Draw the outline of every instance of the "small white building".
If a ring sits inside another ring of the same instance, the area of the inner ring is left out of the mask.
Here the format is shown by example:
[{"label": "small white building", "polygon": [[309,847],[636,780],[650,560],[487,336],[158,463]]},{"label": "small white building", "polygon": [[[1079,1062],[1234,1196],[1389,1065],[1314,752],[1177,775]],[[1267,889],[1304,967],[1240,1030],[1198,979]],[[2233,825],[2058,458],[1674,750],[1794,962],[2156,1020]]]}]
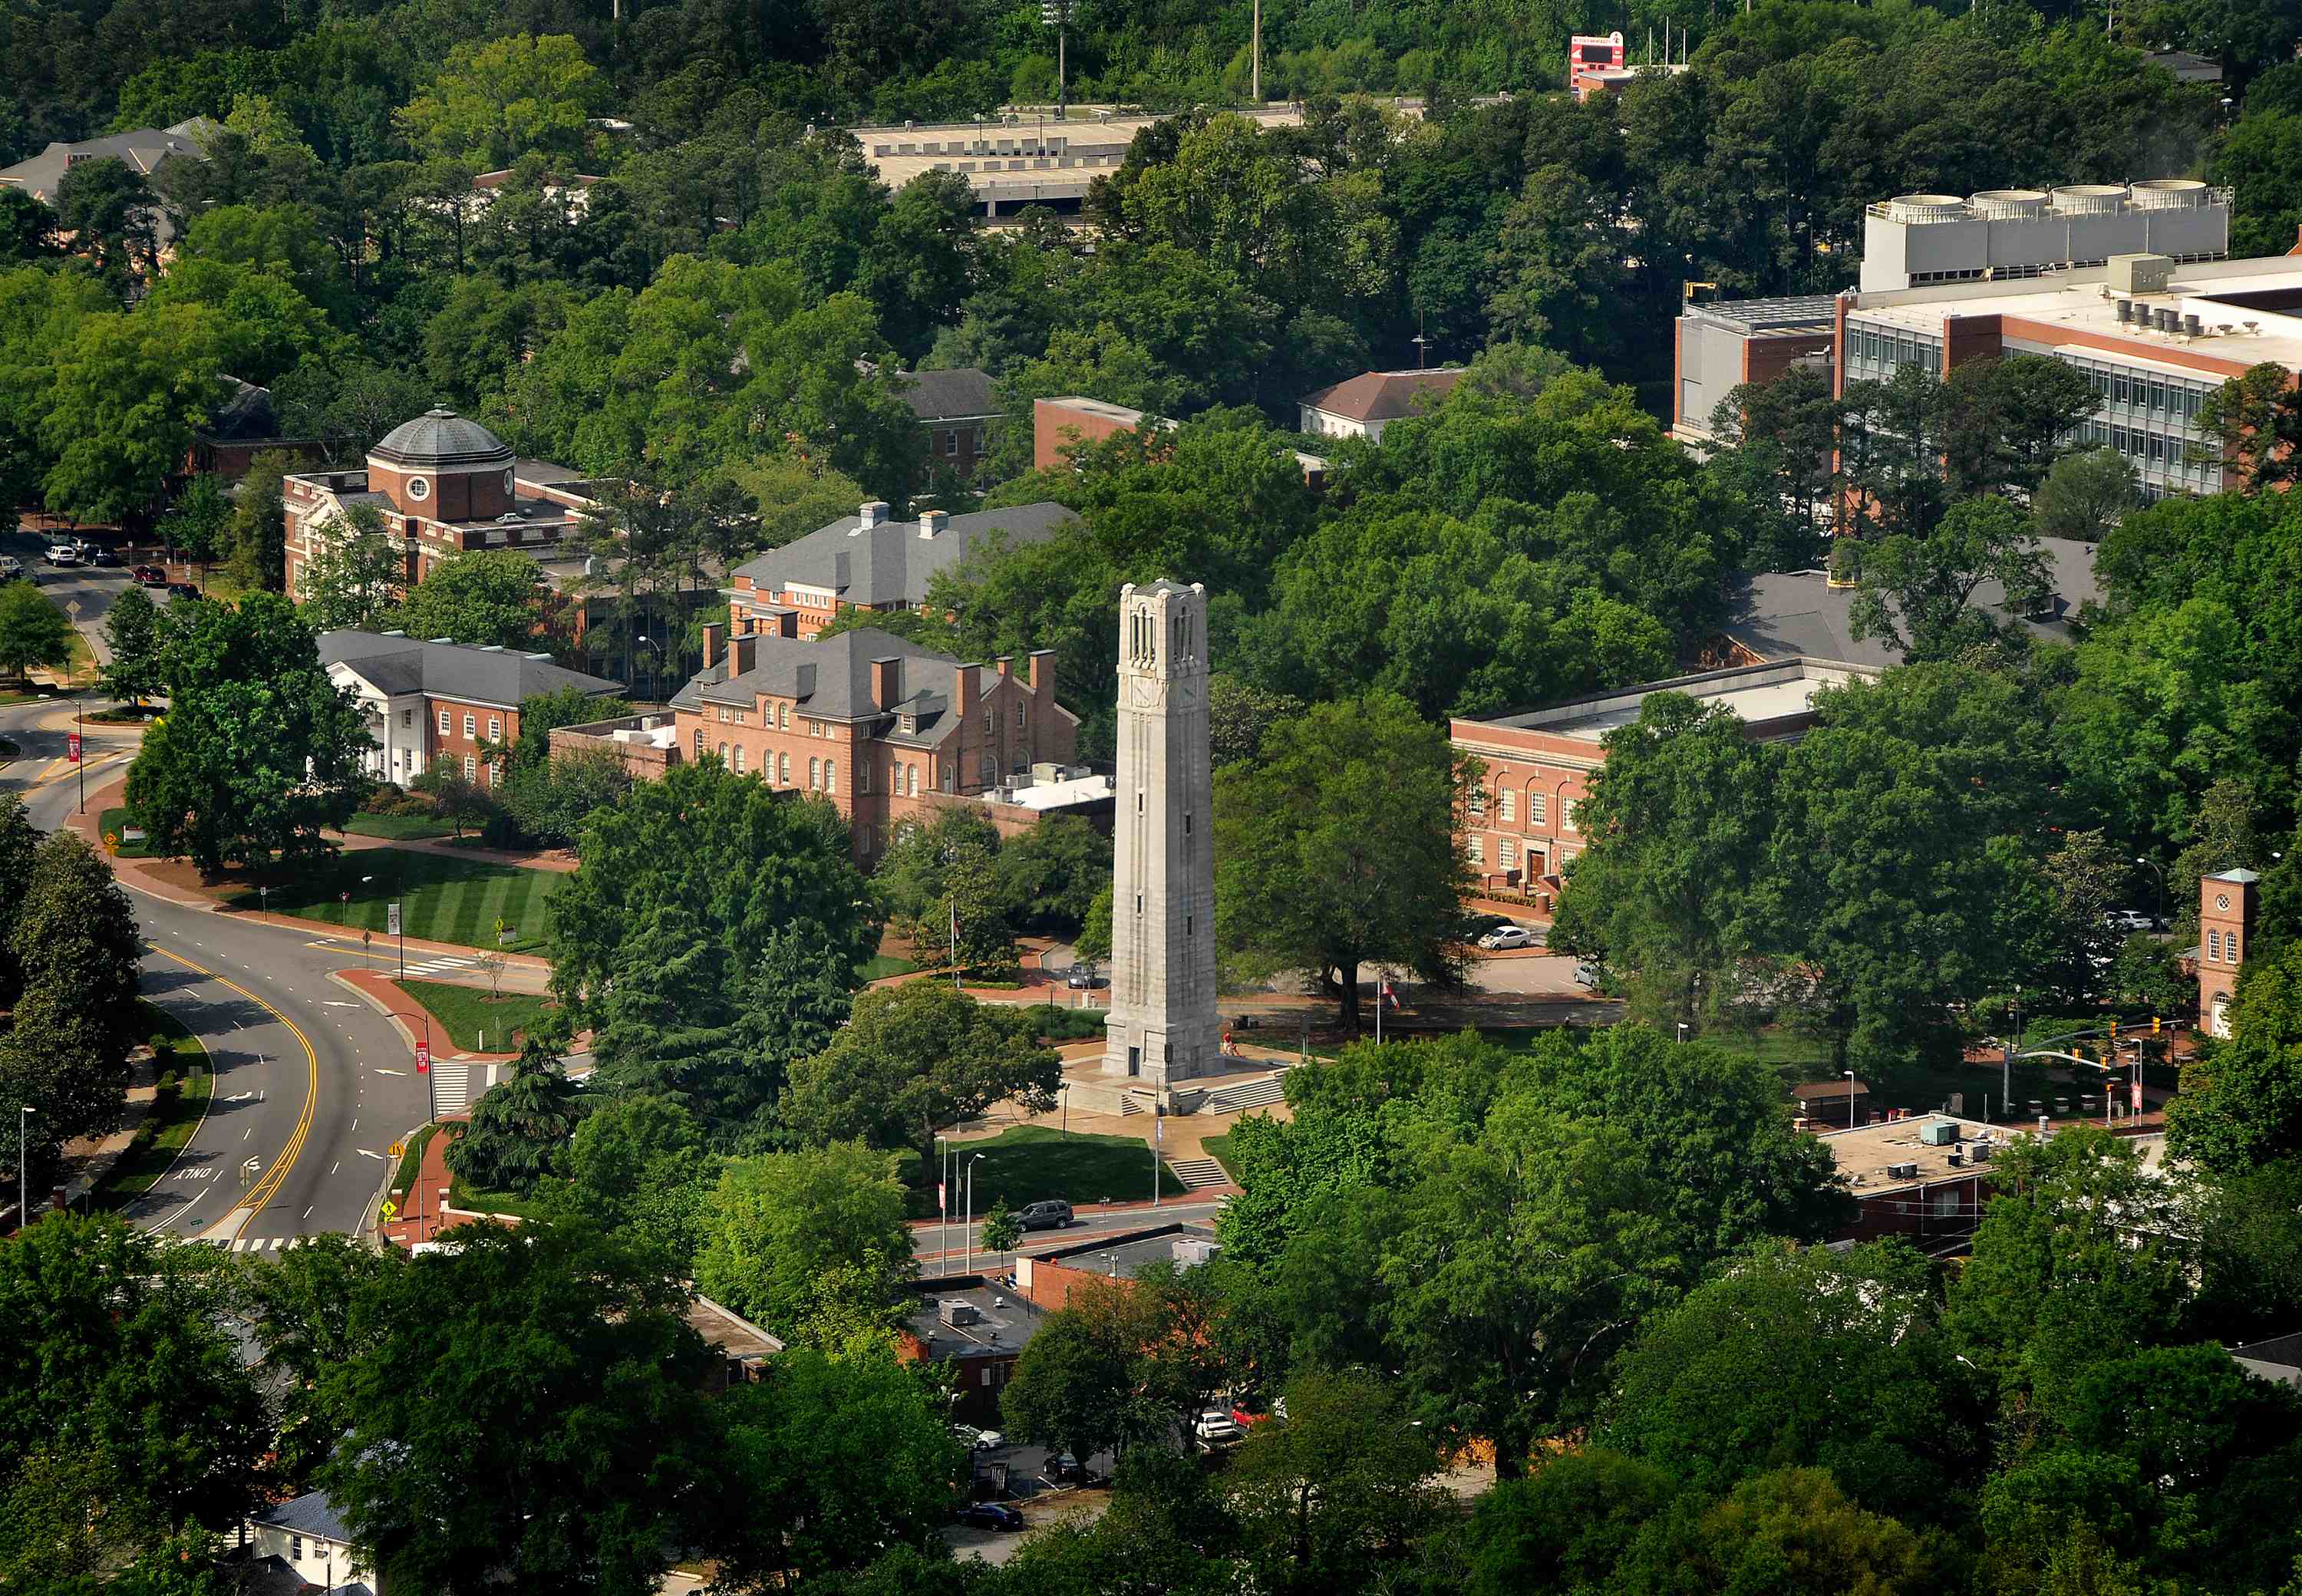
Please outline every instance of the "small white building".
[{"label": "small white building", "polygon": [[366,1571],[354,1553],[350,1533],[324,1491],[313,1491],[254,1514],[246,1521],[250,1560],[260,1565],[274,1560],[306,1583],[332,1596],[376,1596]]},{"label": "small white building", "polygon": [[1299,400],[1299,431],[1307,434],[1334,437],[1362,437],[1377,443],[1390,422],[1433,409],[1451,391],[1463,374],[1460,368],[1440,370],[1369,372],[1319,391]]}]

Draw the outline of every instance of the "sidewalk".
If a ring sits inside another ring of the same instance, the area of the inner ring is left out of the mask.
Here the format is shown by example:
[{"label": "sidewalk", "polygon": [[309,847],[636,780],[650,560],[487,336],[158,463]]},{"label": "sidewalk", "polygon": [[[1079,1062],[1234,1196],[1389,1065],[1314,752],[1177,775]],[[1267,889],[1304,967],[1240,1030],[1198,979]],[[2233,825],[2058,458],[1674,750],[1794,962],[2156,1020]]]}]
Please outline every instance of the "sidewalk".
[{"label": "sidewalk", "polygon": [[101,1138],[77,1138],[63,1144],[58,1177],[74,1199],[94,1190],[132,1145],[138,1129],[153,1110],[157,1096],[156,1060],[149,1049],[139,1046],[131,1060],[130,1080],[120,1128]]}]

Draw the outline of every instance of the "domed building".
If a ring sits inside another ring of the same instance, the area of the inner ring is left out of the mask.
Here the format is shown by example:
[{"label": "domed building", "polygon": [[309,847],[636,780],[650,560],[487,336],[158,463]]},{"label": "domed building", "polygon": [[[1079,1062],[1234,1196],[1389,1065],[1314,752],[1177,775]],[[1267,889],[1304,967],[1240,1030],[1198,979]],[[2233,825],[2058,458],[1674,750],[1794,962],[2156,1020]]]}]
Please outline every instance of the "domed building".
[{"label": "domed building", "polygon": [[364,505],[381,514],[388,532],[405,541],[407,584],[420,582],[442,560],[482,548],[517,550],[537,559],[540,579],[554,591],[582,574],[582,561],[559,547],[593,502],[590,483],[576,471],[544,462],[517,459],[510,448],[482,424],[444,407],[436,407],[392,429],[365,457],[365,470],[296,472],[284,480],[287,585],[291,597],[302,598],[302,567],[336,534],[347,513]]}]

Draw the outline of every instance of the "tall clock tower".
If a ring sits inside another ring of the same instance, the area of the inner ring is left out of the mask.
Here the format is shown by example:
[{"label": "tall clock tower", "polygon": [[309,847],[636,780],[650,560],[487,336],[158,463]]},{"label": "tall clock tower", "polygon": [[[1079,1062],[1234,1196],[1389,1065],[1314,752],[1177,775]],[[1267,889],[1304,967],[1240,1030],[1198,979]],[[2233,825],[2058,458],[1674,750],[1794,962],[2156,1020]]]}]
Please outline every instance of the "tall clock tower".
[{"label": "tall clock tower", "polygon": [[1163,580],[1122,588],[1110,1012],[1104,1074],[1133,1079],[1159,1089],[1216,1070],[1219,1046],[1211,827],[1212,820],[1205,588]]}]

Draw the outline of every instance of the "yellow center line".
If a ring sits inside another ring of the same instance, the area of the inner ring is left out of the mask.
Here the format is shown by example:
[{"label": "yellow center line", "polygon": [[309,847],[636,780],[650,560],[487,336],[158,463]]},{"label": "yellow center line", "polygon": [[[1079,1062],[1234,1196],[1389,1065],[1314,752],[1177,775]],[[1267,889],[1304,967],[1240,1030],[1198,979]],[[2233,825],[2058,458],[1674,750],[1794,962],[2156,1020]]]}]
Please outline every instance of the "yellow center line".
[{"label": "yellow center line", "polygon": [[287,1027],[302,1046],[307,1059],[307,1095],[296,1128],[271,1169],[240,1201],[239,1205],[257,1214],[270,1200],[293,1166],[303,1147],[315,1113],[318,1081],[316,1053],[306,1034],[279,1009],[248,988],[169,949],[155,946],[153,950],[205,976],[258,1005]]}]

